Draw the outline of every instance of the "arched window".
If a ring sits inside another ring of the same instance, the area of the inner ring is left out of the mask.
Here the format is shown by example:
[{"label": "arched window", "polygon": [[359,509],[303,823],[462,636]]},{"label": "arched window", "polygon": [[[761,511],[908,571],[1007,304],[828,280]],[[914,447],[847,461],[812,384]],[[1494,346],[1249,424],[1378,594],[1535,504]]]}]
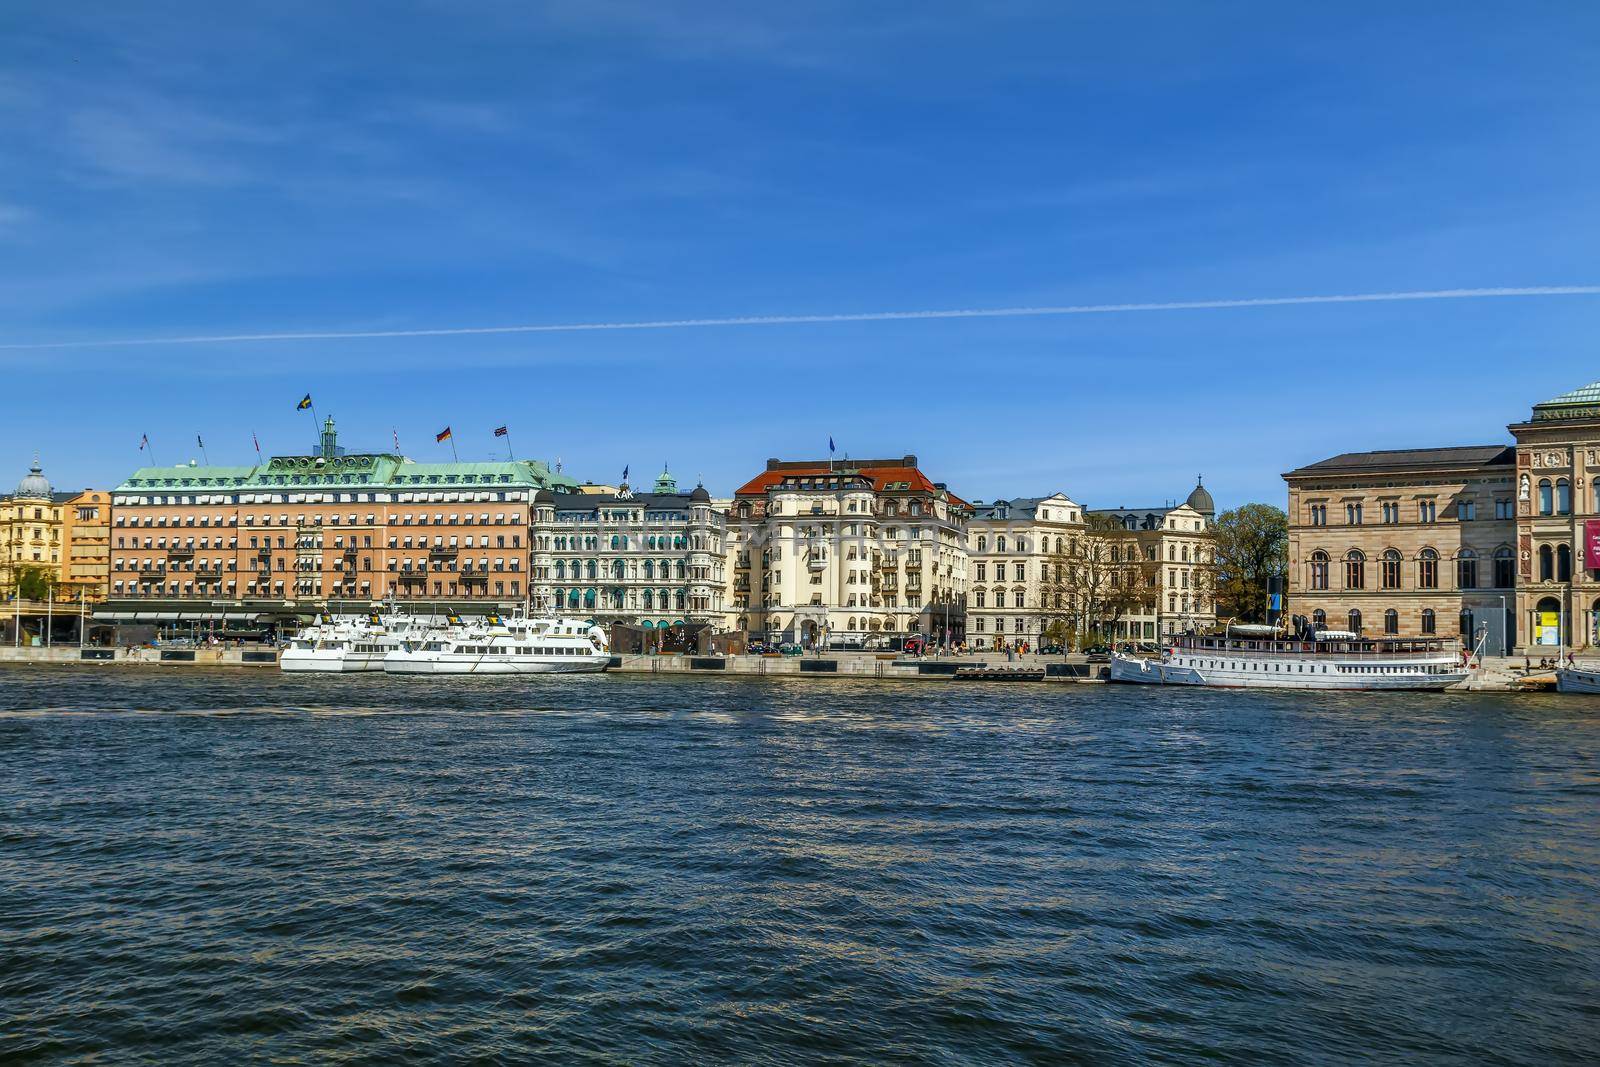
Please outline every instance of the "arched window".
[{"label": "arched window", "polygon": [[1418,564],[1418,582],[1419,588],[1434,589],[1438,587],[1438,552],[1431,548],[1424,548],[1419,555]]},{"label": "arched window", "polygon": [[1328,590],[1329,572],[1329,558],[1326,552],[1318,550],[1311,554],[1309,564],[1310,569],[1309,578],[1309,588],[1313,590]]},{"label": "arched window", "polygon": [[987,540],[986,536],[980,534],[977,538],[976,550],[981,553],[987,551]]},{"label": "arched window", "polygon": [[1400,585],[1401,554],[1395,549],[1387,549],[1382,555],[1380,565],[1380,573],[1381,589],[1398,589]]},{"label": "arched window", "polygon": [[1436,616],[1434,610],[1430,608],[1424,608],[1421,613],[1421,632],[1426,635],[1432,635],[1436,633]]},{"label": "arched window", "polygon": [[1313,611],[1312,616],[1312,621],[1315,625],[1322,626],[1326,625],[1326,612],[1320,608]]},{"label": "arched window", "polygon": [[1553,492],[1552,483],[1547,479],[1542,479],[1538,484],[1540,515],[1549,515],[1553,513]]},{"label": "arched window", "polygon": [[1470,549],[1462,549],[1457,558],[1457,583],[1459,589],[1473,589],[1477,587],[1477,559],[1475,553]]},{"label": "arched window", "polygon": [[1565,582],[1571,580],[1571,547],[1566,544],[1562,544],[1557,547],[1556,554],[1556,580]]},{"label": "arched window", "polygon": [[1564,515],[1571,513],[1571,495],[1570,484],[1567,479],[1563,478],[1557,480],[1555,487],[1556,491],[1556,513]]},{"label": "arched window", "polygon": [[1360,634],[1362,626],[1362,619],[1361,612],[1356,609],[1351,609],[1348,614],[1347,618],[1348,622],[1348,629],[1352,632]]},{"label": "arched window", "polygon": [[1515,559],[1513,551],[1508,547],[1501,547],[1495,551],[1493,558],[1493,587],[1498,588],[1511,588],[1514,583]]},{"label": "arched window", "polygon": [[996,552],[1006,552],[1006,539],[1004,535],[998,535],[996,538]]},{"label": "arched window", "polygon": [[1345,568],[1345,588],[1350,589],[1364,589],[1364,570],[1365,556],[1360,550],[1352,549],[1346,555],[1344,560]]},{"label": "arched window", "polygon": [[1540,545],[1538,552],[1539,567],[1538,576],[1540,581],[1551,581],[1554,576],[1553,552],[1550,545]]},{"label": "arched window", "polygon": [[1395,635],[1399,633],[1398,618],[1398,613],[1395,609],[1391,608],[1384,611],[1384,633],[1388,635]]}]

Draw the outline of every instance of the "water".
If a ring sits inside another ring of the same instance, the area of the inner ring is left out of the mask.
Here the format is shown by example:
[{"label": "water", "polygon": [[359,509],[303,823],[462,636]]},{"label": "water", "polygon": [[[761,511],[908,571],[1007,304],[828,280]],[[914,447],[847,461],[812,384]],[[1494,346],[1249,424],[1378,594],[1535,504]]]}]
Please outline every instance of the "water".
[{"label": "water", "polygon": [[1259,694],[1114,688],[599,677],[523,681],[300,677],[173,668],[0,669],[0,1061],[25,1063],[694,1061],[1594,1063],[1600,1028],[1600,701],[1546,697]]}]

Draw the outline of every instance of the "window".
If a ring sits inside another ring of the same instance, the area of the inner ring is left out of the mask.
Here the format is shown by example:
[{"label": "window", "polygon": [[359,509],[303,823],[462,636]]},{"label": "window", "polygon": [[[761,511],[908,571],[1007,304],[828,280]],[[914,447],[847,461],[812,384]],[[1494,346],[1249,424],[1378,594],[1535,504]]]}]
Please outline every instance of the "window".
[{"label": "window", "polygon": [[1473,521],[1476,517],[1476,506],[1475,501],[1466,499],[1457,500],[1457,519],[1460,521]]},{"label": "window", "polygon": [[1494,552],[1493,563],[1493,586],[1497,588],[1511,588],[1514,583],[1514,555],[1510,547],[1502,547]]},{"label": "window", "polygon": [[1424,548],[1419,555],[1418,564],[1418,580],[1419,588],[1434,589],[1438,588],[1438,554],[1433,548]]},{"label": "window", "polygon": [[1310,588],[1314,590],[1328,590],[1329,574],[1329,558],[1326,552],[1319,550],[1312,553],[1310,560]]},{"label": "window", "polygon": [[1345,588],[1350,589],[1364,589],[1364,568],[1365,558],[1363,553],[1352,548],[1345,557]]},{"label": "window", "polygon": [[1346,503],[1346,519],[1347,525],[1360,525],[1362,522],[1362,504],[1358,502]]},{"label": "window", "polygon": [[1423,500],[1418,502],[1419,522],[1426,523],[1432,523],[1436,522],[1437,504],[1435,500]]},{"label": "window", "polygon": [[1476,632],[1474,614],[1469,610],[1462,610],[1459,615],[1459,626],[1461,637],[1470,640],[1474,638]]},{"label": "window", "polygon": [[1398,502],[1388,501],[1383,501],[1380,506],[1381,510],[1381,521],[1386,524],[1393,524],[1400,522],[1399,511],[1400,511]]},{"label": "window", "polygon": [[1421,632],[1426,635],[1434,635],[1436,632],[1436,616],[1434,610],[1430,608],[1424,608],[1421,613]]},{"label": "window", "polygon": [[1556,514],[1566,515],[1571,513],[1571,493],[1569,481],[1565,478],[1557,480],[1555,485],[1556,495]]},{"label": "window", "polygon": [[1360,634],[1362,627],[1362,618],[1361,613],[1358,609],[1353,609],[1348,612],[1348,629],[1352,632]]},{"label": "window", "polygon": [[1395,609],[1391,608],[1384,611],[1384,633],[1388,635],[1395,635],[1399,633],[1398,618],[1398,613]]},{"label": "window", "polygon": [[1553,579],[1554,575],[1553,553],[1551,548],[1548,544],[1539,546],[1538,555],[1539,562],[1538,575],[1540,581],[1549,581]]},{"label": "window", "polygon": [[1457,558],[1457,584],[1459,589],[1472,589],[1477,587],[1477,560],[1474,552],[1469,549],[1462,549]]},{"label": "window", "polygon": [[1382,554],[1380,568],[1380,584],[1382,589],[1398,589],[1400,585],[1401,554],[1395,549],[1388,549]]},{"label": "window", "polygon": [[1540,515],[1551,515],[1554,509],[1553,486],[1549,479],[1542,479],[1538,485]]},{"label": "window", "polygon": [[1310,524],[1314,526],[1325,526],[1327,523],[1326,508],[1326,504],[1314,504],[1310,506]]},{"label": "window", "polygon": [[[1515,517],[1514,503],[1510,498],[1495,500],[1495,519],[1510,519]],[[1600,511],[1600,483],[1596,483],[1596,495],[1597,511]]]},{"label": "window", "polygon": [[1566,582],[1571,580],[1571,549],[1569,545],[1561,544],[1556,548],[1556,580]]}]

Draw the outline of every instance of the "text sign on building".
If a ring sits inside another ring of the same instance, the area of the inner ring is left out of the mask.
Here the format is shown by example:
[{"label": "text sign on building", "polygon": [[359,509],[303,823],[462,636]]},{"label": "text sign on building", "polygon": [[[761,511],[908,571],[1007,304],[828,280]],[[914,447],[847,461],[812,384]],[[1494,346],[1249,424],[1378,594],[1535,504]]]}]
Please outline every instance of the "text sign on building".
[{"label": "text sign on building", "polygon": [[1586,520],[1584,524],[1584,565],[1586,569],[1595,570],[1600,570],[1600,520]]}]

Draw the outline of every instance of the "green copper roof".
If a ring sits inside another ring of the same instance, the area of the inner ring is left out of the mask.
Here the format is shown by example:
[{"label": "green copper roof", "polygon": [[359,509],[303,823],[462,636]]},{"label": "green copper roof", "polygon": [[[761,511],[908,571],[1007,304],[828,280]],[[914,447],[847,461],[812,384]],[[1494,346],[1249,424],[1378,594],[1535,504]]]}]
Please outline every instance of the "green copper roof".
[{"label": "green copper roof", "polygon": [[315,454],[276,456],[256,466],[202,466],[191,463],[168,467],[138,468],[117,490],[123,491],[179,489],[186,491],[211,491],[254,488],[309,489],[363,487],[374,489],[436,487],[441,491],[451,486],[482,487],[493,486],[563,490],[577,488],[575,479],[551,471],[546,464],[532,459],[482,462],[417,463],[394,453],[347,454],[339,447],[332,417],[328,418],[320,438],[320,451]]},{"label": "green copper roof", "polygon": [[1535,405],[1533,415],[1534,420],[1595,417],[1600,414],[1600,380]]}]

